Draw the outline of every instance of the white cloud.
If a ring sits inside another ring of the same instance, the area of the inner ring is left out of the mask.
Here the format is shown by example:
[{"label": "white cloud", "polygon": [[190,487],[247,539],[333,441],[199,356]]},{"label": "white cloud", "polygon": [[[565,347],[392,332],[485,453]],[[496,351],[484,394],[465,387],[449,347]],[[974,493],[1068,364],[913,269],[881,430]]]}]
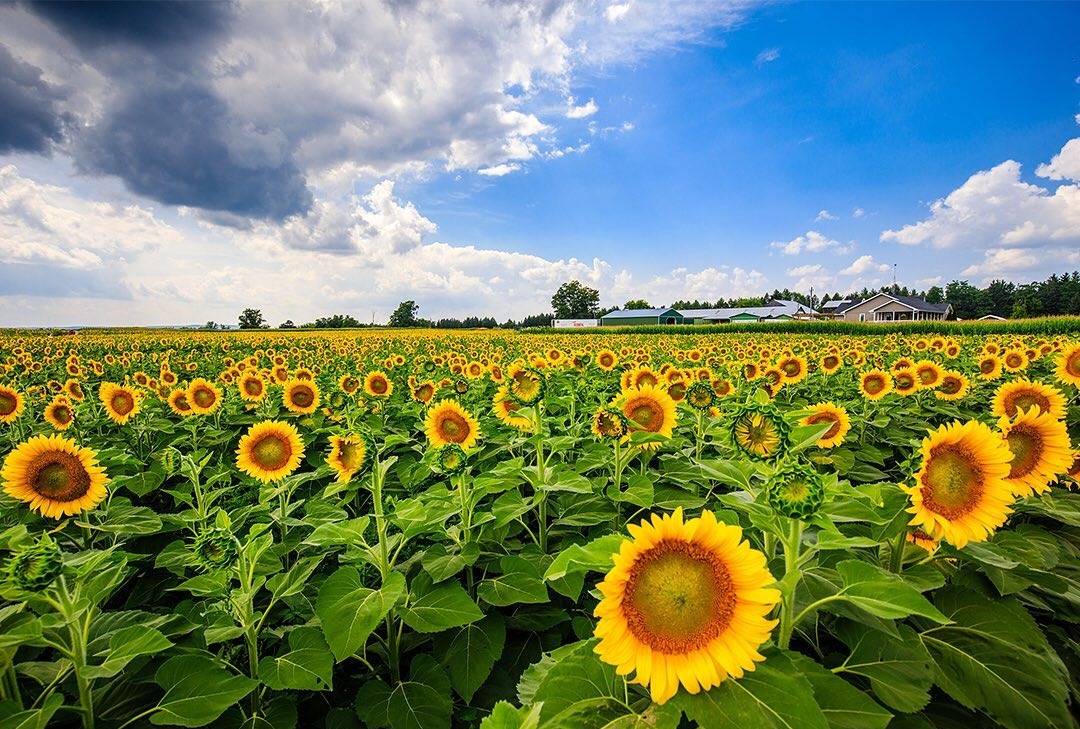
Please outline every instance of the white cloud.
[{"label": "white cloud", "polygon": [[815,222],[822,221],[834,221],[838,219],[837,216],[832,215],[828,210],[822,209],[815,218]]},{"label": "white cloud", "polygon": [[605,10],[605,17],[609,23],[616,23],[626,15],[630,9],[630,2],[609,5]]},{"label": "white cloud", "polygon": [[780,48],[770,48],[762,51],[757,55],[755,62],[760,65],[775,61],[780,58]]},{"label": "white cloud", "polygon": [[933,276],[930,277],[919,279],[915,281],[916,285],[923,287],[927,287],[940,285],[943,281],[943,276]]},{"label": "white cloud", "polygon": [[[478,168],[477,173],[481,175],[493,177],[501,177],[521,169],[520,164],[514,163],[504,163],[490,167]],[[561,157],[562,152],[560,149],[559,153]]]},{"label": "white cloud", "polygon": [[1080,263],[1080,250],[1068,248],[1049,248],[1037,250],[1029,248],[1002,248],[986,249],[983,261],[969,266],[960,273],[967,277],[979,277],[984,284],[995,278],[1019,278],[1026,275],[1034,278],[1041,274],[1048,260],[1056,264],[1064,262],[1071,266]]},{"label": "white cloud", "polygon": [[[1021,165],[1017,161],[1008,160],[986,171],[978,172],[946,197],[931,204],[929,218],[894,230],[886,230],[880,235],[881,240],[909,245],[929,244],[937,248],[966,247],[981,249],[1080,245],[1080,184],[1061,184],[1053,192],[1039,185],[1023,182],[1020,177]],[[1069,141],[1050,163],[1039,167],[1036,174],[1052,179],[1076,179],[1080,162],[1080,138]]]},{"label": "white cloud", "polygon": [[1074,119],[1077,124],[1080,124],[1080,113],[1079,113],[1074,116]]},{"label": "white cloud", "polygon": [[839,272],[842,275],[860,275],[874,271],[883,273],[889,270],[889,264],[879,264],[875,262],[872,255],[867,254],[859,257],[848,266]]},{"label": "white cloud", "polygon": [[797,291],[808,291],[812,288],[822,289],[829,286],[835,282],[835,276],[821,264],[806,264],[786,270],[787,276],[798,279],[790,287]]},{"label": "white cloud", "polygon": [[14,165],[0,166],[0,263],[42,264],[85,270],[101,268],[109,263],[162,247],[183,246],[183,238],[179,232],[156,217],[153,210],[133,204],[125,205],[84,199],[70,188],[39,183],[21,175]]},{"label": "white cloud", "polygon": [[756,296],[761,294],[767,286],[767,279],[761,272],[738,267],[721,266],[707,268],[696,272],[680,266],[667,274],[654,276],[644,281],[636,281],[634,277],[628,274],[616,279],[610,289],[610,300],[618,305],[631,298],[643,298],[657,305],[683,299],[715,300],[721,298]]},{"label": "white cloud", "polygon": [[575,105],[575,101],[573,97],[569,97],[568,102],[568,109],[565,116],[571,119],[579,119],[588,117],[594,114],[598,111],[598,106],[591,97],[585,104],[579,105]]},{"label": "white cloud", "polygon": [[852,213],[852,218],[859,219],[865,216],[865,210],[860,207],[856,207]]},{"label": "white cloud", "polygon": [[1036,170],[1036,175],[1042,177],[1057,181],[1063,180],[1080,181],[1080,138],[1074,138],[1066,143],[1060,152],[1052,158],[1048,164],[1040,164]]},{"label": "white cloud", "polygon": [[772,248],[778,249],[785,255],[797,255],[804,252],[818,253],[828,250],[832,250],[838,253],[851,251],[852,245],[844,246],[838,241],[830,238],[816,231],[809,231],[805,234],[786,242],[775,241],[770,244]]}]

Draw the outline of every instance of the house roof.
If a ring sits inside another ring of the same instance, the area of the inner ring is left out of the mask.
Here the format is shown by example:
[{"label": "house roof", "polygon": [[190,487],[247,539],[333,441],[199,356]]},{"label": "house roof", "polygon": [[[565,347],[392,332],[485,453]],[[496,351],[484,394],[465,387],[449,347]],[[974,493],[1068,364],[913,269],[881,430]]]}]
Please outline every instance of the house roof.
[{"label": "house roof", "polygon": [[800,313],[816,313],[808,307],[793,301],[779,300],[771,300],[766,306],[756,307],[735,307],[708,309],[695,309],[679,310],[683,316],[689,318],[711,320],[728,320],[741,314],[747,314],[762,319],[776,318],[784,315],[792,317]]},{"label": "house roof", "polygon": [[936,304],[930,304],[921,298],[917,297],[889,294],[884,294],[898,301],[919,311],[935,313],[946,313],[949,307],[948,303]]},{"label": "house roof", "polygon": [[823,311],[829,311],[834,309],[838,309],[841,305],[851,303],[851,300],[847,299],[840,299],[836,300],[832,300],[821,303],[819,308]]},{"label": "house roof", "polygon": [[859,299],[854,299],[848,300],[846,299],[841,301],[839,305],[835,309],[835,314],[841,314],[863,302]]},{"label": "house roof", "polygon": [[628,318],[651,317],[658,317],[666,315],[671,311],[681,316],[682,314],[676,310],[669,307],[667,308],[633,309],[612,311],[601,318]]}]

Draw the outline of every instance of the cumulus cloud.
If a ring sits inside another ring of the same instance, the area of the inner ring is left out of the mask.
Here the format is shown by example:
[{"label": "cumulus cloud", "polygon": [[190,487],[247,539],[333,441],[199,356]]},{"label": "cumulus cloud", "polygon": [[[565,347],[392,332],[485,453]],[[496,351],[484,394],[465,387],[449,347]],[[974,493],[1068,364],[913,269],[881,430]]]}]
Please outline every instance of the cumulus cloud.
[{"label": "cumulus cloud", "polygon": [[852,213],[852,218],[859,219],[865,216],[865,210],[860,207],[856,207]]},{"label": "cumulus cloud", "polygon": [[42,70],[13,56],[6,46],[0,44],[0,106],[3,110],[0,120],[0,155],[16,151],[40,153],[46,152],[52,144],[61,141],[65,127],[71,122],[70,114],[60,111],[59,103],[68,97],[67,91],[44,80],[42,76]]},{"label": "cumulus cloud", "polygon": [[[881,235],[882,241],[911,245],[929,244],[938,248],[969,247],[982,250],[1080,245],[1080,184],[1061,184],[1054,190],[1021,180],[1021,163],[1008,160],[988,170],[976,173],[957,189],[930,205],[930,217],[896,230],[886,230]],[[1037,176],[1055,180],[1076,180],[1080,172],[1080,138],[1069,141],[1050,163],[1038,166]]]},{"label": "cumulus cloud", "polygon": [[852,247],[843,245],[838,241],[830,238],[816,231],[810,231],[787,242],[775,241],[770,244],[772,248],[780,250],[785,255],[797,255],[804,252],[817,253],[830,250],[840,253],[849,251]]},{"label": "cumulus cloud", "polygon": [[[491,177],[501,177],[521,169],[520,164],[514,163],[504,163],[502,164],[481,168],[477,170],[478,174]],[[560,154],[562,153],[560,149]]]},{"label": "cumulus cloud", "polygon": [[786,270],[788,276],[796,279],[792,286],[795,291],[807,291],[811,288],[816,288],[820,290],[834,283],[836,277],[821,264],[806,264]]},{"label": "cumulus cloud", "polygon": [[640,282],[628,274],[615,278],[610,289],[610,295],[614,301],[620,303],[631,298],[644,298],[655,303],[685,299],[714,300],[720,298],[740,297],[760,295],[767,286],[767,278],[757,270],[726,266],[718,266],[696,271],[681,267],[666,274],[656,276]]},{"label": "cumulus cloud", "polygon": [[839,273],[843,275],[860,275],[874,271],[883,273],[889,270],[889,265],[876,263],[872,255],[867,254],[859,257],[848,266],[840,271]]},{"label": "cumulus cloud", "polygon": [[178,231],[156,218],[152,210],[134,205],[122,206],[110,203],[85,200],[69,188],[38,183],[21,175],[13,164],[0,168],[0,260],[13,264],[44,264],[59,268],[90,270],[97,269],[147,250],[183,244],[183,237]]},{"label": "cumulus cloud", "polygon": [[608,6],[605,10],[605,17],[609,23],[615,23],[617,22],[626,15],[630,8],[630,2],[625,3],[613,4]]},{"label": "cumulus cloud", "polygon": [[820,221],[834,221],[838,219],[837,216],[832,215],[828,210],[822,209],[815,218],[815,222]]},{"label": "cumulus cloud", "polygon": [[594,115],[600,109],[591,97],[589,101],[581,105],[575,105],[575,101],[573,97],[568,98],[568,109],[566,113],[566,117],[572,119],[579,119],[588,117]]}]

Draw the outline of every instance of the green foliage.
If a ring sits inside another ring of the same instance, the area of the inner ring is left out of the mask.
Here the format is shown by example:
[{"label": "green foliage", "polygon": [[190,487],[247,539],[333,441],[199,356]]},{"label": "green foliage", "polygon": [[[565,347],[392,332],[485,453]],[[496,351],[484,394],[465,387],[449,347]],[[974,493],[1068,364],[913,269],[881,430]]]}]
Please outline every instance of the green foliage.
[{"label": "green foliage", "polygon": [[239,329],[259,329],[265,327],[265,320],[260,309],[249,308],[244,309],[239,318]]},{"label": "green foliage", "polygon": [[551,300],[555,318],[565,319],[586,318],[596,318],[599,314],[599,291],[586,286],[575,280],[561,285]]}]

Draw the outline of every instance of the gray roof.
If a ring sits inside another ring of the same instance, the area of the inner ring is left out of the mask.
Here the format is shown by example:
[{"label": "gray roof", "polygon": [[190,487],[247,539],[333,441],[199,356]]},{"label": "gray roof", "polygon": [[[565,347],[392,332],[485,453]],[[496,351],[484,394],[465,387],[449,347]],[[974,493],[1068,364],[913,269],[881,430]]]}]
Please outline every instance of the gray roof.
[{"label": "gray roof", "polygon": [[667,308],[635,309],[613,311],[606,314],[601,318],[624,318],[647,317],[660,317],[670,312],[681,313],[669,307]]},{"label": "gray roof", "polygon": [[846,299],[840,299],[836,300],[832,300],[821,303],[819,308],[823,311],[838,309],[841,305],[850,303],[850,300]]},{"label": "gray roof", "polygon": [[733,317],[742,314],[748,314],[761,319],[777,318],[785,315],[791,317],[801,313],[807,314],[815,312],[808,307],[793,301],[777,300],[771,300],[768,305],[759,307],[732,307],[726,308],[681,310],[680,312],[684,317],[708,320],[729,320]]},{"label": "gray roof", "polygon": [[950,306],[946,303],[938,304],[930,304],[923,299],[918,297],[906,296],[890,294],[885,294],[900,302],[917,310],[921,311],[945,314]]},{"label": "gray roof", "polygon": [[848,300],[846,299],[841,301],[839,305],[835,309],[835,314],[841,314],[863,302],[859,299],[854,299]]}]

